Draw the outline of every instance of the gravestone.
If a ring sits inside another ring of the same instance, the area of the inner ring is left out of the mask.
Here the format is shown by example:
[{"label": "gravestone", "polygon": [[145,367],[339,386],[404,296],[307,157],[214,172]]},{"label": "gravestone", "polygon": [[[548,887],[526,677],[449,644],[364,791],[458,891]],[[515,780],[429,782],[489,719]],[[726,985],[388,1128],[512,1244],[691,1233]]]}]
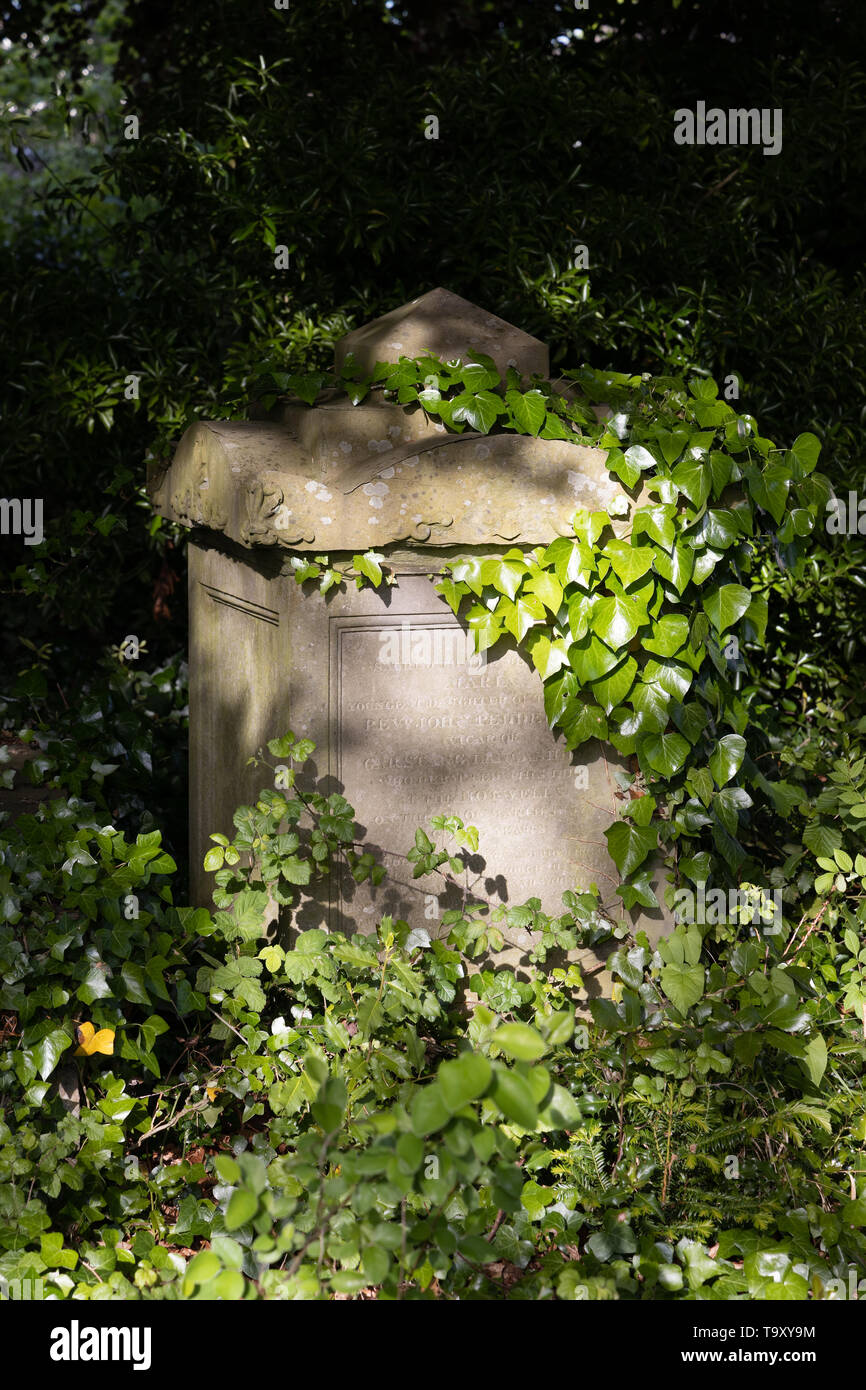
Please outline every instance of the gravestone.
[{"label": "gravestone", "polygon": [[[413,881],[406,857],[417,827],[438,813],[457,815],[480,830],[479,854],[470,858],[466,886],[475,897],[516,905],[537,894],[547,912],[560,912],[562,891],[597,883],[609,912],[623,915],[614,891],[619,878],[602,835],[620,805],[614,771],[626,761],[594,742],[572,754],[547,726],[541,680],[513,643],[480,655],[434,585],[446,559],[545,545],[572,532],[574,511],[626,503],[614,529],[624,531],[632,500],[607,472],[603,450],[518,435],[448,434],[422,412],[374,398],[354,407],[342,393],[330,392],[314,408],[292,402],[253,422],[200,422],[186,431],[170,468],[149,478],[150,495],[161,514],[189,526],[191,856],[193,901],[209,906],[213,878],[201,867],[211,832],[231,833],[235,805],[256,800],[263,771],[245,766],[251,752],[288,728],[318,745],[308,781],[342,793],[355,808],[360,839],[381,853],[389,873],[380,888],[357,884],[339,872],[298,914],[301,924],[369,931],[386,911],[434,933],[442,911],[460,899],[437,875]],[[486,352],[500,368],[549,375],[545,345],[441,288],[346,336],[336,350],[338,363],[351,351],[362,365],[430,352],[446,360]],[[334,565],[372,547],[384,555],[395,584],[359,590],[349,585],[323,595],[295,583],[292,557],[326,553]],[[671,918],[662,912],[630,919],[656,939]],[[583,953],[582,966],[600,975],[602,962]],[[522,949],[529,937],[511,933],[511,944]]]}]

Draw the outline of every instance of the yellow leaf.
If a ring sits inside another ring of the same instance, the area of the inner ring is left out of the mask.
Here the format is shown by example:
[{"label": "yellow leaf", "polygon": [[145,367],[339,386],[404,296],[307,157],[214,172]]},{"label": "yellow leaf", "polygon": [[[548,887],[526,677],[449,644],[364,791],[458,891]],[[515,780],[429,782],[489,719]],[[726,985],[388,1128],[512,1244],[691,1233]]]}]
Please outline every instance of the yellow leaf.
[{"label": "yellow leaf", "polygon": [[103,1029],[96,1031],[93,1024],[88,1021],[76,1027],[76,1033],[79,1044],[74,1055],[92,1055],[96,1053],[107,1055],[112,1055],[114,1051],[114,1045],[115,1031],[108,1029]]},{"label": "yellow leaf", "polygon": [[207,1097],[212,1103],[221,1089],[207,1084],[206,1089]]}]

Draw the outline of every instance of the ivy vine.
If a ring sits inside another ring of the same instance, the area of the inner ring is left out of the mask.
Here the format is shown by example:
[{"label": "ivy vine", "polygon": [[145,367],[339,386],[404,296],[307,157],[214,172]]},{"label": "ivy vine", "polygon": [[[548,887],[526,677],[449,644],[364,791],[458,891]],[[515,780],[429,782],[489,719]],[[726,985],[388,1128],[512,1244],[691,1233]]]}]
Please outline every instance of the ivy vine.
[{"label": "ivy vine", "polygon": [[[418,406],[452,432],[506,430],[603,449],[608,470],[631,495],[605,510],[575,512],[572,534],[543,547],[449,560],[437,589],[475,635],[476,650],[485,651],[511,638],[528,654],[543,684],[547,719],[573,752],[596,738],[633,760],[629,797],[618,821],[606,831],[609,851],[623,879],[617,891],[625,908],[659,906],[650,875],[655,854],[662,851],[677,882],[730,884],[761,874],[739,836],[754,803],[747,786],[782,816],[803,799],[800,788],[765,775],[749,751],[748,649],[765,642],[769,591],[780,570],[797,573],[833,490],[816,468],[821,446],[814,434],[802,433],[786,450],[761,434],[756,419],[722,399],[712,377],[649,377],[580,368],[552,383],[534,376],[526,390],[512,367],[503,382],[492,358],[477,353],[471,362],[405,357],[362,374],[350,356],[338,377],[318,372],[274,381],[312,405],[324,387],[342,389],[356,405],[376,391],[410,409]],[[324,555],[312,562],[294,557],[297,581],[317,580],[324,593],[343,578]],[[394,583],[377,551],[353,558],[356,583]]]}]

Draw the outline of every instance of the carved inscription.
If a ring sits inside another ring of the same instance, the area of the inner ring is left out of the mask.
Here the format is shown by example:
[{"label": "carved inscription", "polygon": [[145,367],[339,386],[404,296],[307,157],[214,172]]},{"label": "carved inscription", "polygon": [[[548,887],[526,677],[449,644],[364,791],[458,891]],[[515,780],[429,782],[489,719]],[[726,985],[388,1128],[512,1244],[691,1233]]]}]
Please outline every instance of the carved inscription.
[{"label": "carved inscription", "polygon": [[405,857],[418,824],[426,828],[433,813],[455,814],[479,829],[480,853],[468,881],[477,894],[514,905],[539,894],[547,911],[560,911],[562,891],[596,880],[606,896],[611,886],[601,881],[600,870],[607,868],[602,830],[614,816],[613,786],[601,757],[588,765],[573,757],[547,726],[539,678],[514,649],[485,661],[474,654],[458,624],[439,615],[421,614],[407,617],[336,619],[332,628],[332,744],[336,774],[370,842],[384,852],[389,875],[403,886],[389,903],[344,883],[341,911],[363,922],[365,913],[391,911],[435,932],[437,915],[455,903],[442,893],[443,881],[436,874],[413,882]]}]

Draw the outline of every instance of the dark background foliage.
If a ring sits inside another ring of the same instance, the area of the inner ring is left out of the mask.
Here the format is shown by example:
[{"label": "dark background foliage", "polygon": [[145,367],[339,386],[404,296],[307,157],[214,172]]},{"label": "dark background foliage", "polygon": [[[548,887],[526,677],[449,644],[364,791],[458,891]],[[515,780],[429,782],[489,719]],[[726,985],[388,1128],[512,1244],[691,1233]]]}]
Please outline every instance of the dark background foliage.
[{"label": "dark background foliage", "polygon": [[[16,700],[4,722],[70,720],[86,687],[106,718],[120,697],[107,695],[108,650],[132,631],[147,640],[150,663],[175,662],[185,643],[183,538],[151,516],[143,490],[147,457],[166,458],[193,418],[243,414],[274,370],[329,364],[332,342],[348,329],[441,283],[550,342],[554,369],[589,364],[633,371],[695,370],[742,379],[742,404],[776,440],[810,429],[825,441],[822,465],[840,491],[864,485],[860,440],[866,372],[863,231],[864,10],[838,0],[719,4],[671,0],[595,3],[586,11],[555,3],[382,3],[323,0],[279,10],[261,0],[190,6],[151,0],[3,3],[4,215],[2,474],[4,495],[45,497],[46,544],[36,549],[3,539],[1,658]],[[777,645],[766,673],[768,709],[775,704],[780,656],[820,685],[846,677],[859,688],[859,541],[826,549],[814,592],[780,585],[774,616]],[[696,103],[783,108],[784,144],[778,157],[750,147],[677,147],[672,138],[674,109]],[[145,698],[129,697],[155,757],[155,784],[141,800],[172,825],[175,848],[182,848],[182,732]],[[140,373],[140,401],[124,400],[124,379]],[[424,139],[426,115],[439,116],[440,139]],[[125,116],[139,117],[139,139],[124,140]],[[274,247],[289,247],[289,269],[274,269]],[[589,270],[576,263],[577,245],[588,247]],[[829,609],[815,630],[815,598]]]}]

